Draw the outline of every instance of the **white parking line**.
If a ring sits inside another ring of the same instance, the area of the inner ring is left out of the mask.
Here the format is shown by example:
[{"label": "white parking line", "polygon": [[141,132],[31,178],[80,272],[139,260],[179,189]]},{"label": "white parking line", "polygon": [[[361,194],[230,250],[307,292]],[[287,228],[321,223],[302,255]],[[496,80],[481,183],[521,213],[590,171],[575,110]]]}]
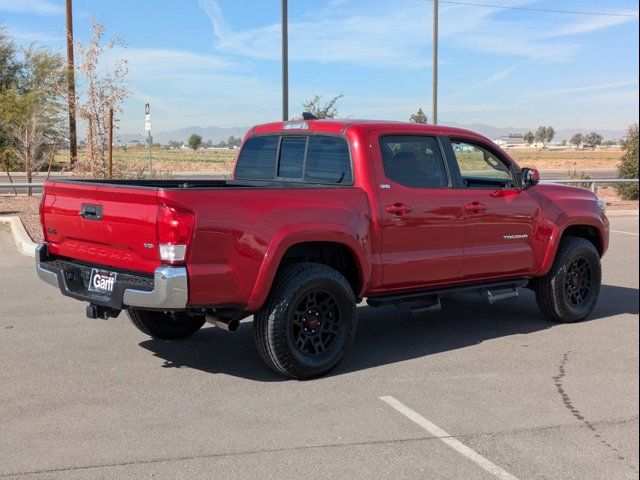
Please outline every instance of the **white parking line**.
[{"label": "white parking line", "polygon": [[483,456],[453,437],[445,431],[399,401],[391,396],[382,396],[378,398],[408,418],[434,436],[464,456],[478,465],[483,469],[501,480],[516,480],[518,479]]},{"label": "white parking line", "polygon": [[639,236],[639,234],[637,233],[629,232],[614,230],[609,230],[612,232],[616,233],[620,233],[630,235]]}]

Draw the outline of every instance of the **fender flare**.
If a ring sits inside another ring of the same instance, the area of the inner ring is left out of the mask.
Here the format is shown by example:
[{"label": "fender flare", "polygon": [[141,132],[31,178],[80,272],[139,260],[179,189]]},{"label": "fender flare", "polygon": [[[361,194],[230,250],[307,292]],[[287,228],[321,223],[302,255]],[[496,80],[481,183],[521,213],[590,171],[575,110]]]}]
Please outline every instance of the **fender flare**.
[{"label": "fender flare", "polygon": [[553,266],[560,244],[561,239],[568,228],[574,226],[583,226],[592,227],[596,229],[599,235],[604,254],[608,245],[608,239],[605,226],[601,218],[595,215],[582,215],[574,216],[563,212],[555,221],[539,272],[537,276],[543,276],[547,274]]},{"label": "fender flare", "polygon": [[345,225],[328,223],[324,224],[313,223],[313,225],[297,224],[287,225],[278,230],[271,240],[263,259],[251,296],[245,308],[248,311],[257,311],[265,301],[269,293],[277,271],[285,252],[292,246],[300,243],[311,242],[328,242],[341,244],[347,247],[353,254],[358,266],[362,288],[360,292],[354,292],[358,298],[362,292],[366,291],[370,282],[371,268],[367,258],[370,258],[370,239],[367,229],[356,233],[353,228]]}]

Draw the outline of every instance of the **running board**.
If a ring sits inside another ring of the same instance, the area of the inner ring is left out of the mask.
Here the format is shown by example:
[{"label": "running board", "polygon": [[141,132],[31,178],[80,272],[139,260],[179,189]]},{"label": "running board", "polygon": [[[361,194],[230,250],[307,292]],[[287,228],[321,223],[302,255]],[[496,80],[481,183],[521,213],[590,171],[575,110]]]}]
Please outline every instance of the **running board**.
[{"label": "running board", "polygon": [[499,301],[504,300],[510,299],[517,298],[519,294],[519,287],[513,286],[512,288],[505,290],[486,290],[485,293],[490,304],[493,304]]},{"label": "running board", "polygon": [[493,304],[499,301],[518,297],[518,289],[524,287],[528,284],[528,279],[518,279],[516,280],[459,286],[421,292],[415,292],[387,295],[367,298],[367,304],[373,307],[392,305],[408,307],[413,313],[437,310],[441,309],[440,297],[453,296],[472,293],[478,293],[488,299],[489,303]]}]

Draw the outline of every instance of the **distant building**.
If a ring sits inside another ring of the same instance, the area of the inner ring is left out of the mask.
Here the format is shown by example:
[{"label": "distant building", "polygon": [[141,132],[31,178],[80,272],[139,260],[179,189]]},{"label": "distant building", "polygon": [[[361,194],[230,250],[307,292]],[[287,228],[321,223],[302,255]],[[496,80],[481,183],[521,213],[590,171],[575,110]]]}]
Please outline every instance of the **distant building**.
[{"label": "distant building", "polygon": [[510,134],[502,136],[497,139],[493,140],[497,145],[503,148],[520,147],[524,147],[529,145],[524,141],[523,136],[525,134],[519,133],[510,133]]}]

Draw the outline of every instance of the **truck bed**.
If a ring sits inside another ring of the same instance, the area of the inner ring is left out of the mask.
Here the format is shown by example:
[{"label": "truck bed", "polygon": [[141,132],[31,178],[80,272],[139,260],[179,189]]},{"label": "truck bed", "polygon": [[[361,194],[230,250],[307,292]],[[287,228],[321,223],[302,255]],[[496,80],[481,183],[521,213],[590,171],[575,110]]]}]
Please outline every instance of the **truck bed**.
[{"label": "truck bed", "polygon": [[[157,226],[158,210],[164,205],[193,212],[195,222],[185,261],[189,276],[189,303],[195,305],[229,304],[246,305],[252,297],[258,276],[264,274],[261,268],[274,252],[269,252],[270,247],[286,248],[281,238],[302,239],[308,234],[319,241],[346,225],[352,232],[351,238],[360,238],[370,248],[370,206],[363,190],[354,186],[305,184],[290,182],[264,182],[220,180],[61,180],[45,182],[42,209],[42,217],[48,252],[53,258],[69,259],[104,268],[151,275],[164,263],[160,260]],[[80,214],[87,209],[99,210],[100,218],[85,218]]]}]

